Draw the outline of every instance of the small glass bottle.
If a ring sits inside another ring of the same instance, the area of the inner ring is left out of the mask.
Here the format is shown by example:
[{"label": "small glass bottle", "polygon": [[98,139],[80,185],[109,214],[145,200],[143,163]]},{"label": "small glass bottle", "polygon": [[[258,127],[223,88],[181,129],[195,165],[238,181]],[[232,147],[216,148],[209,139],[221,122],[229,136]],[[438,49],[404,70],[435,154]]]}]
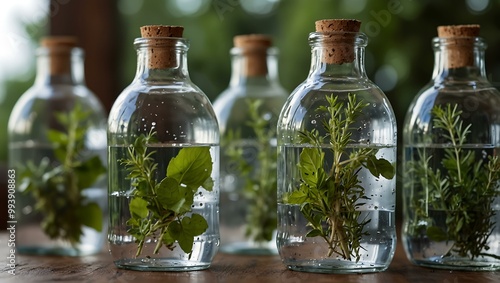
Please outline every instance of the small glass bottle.
[{"label": "small glass bottle", "polygon": [[218,249],[219,241],[218,209],[219,197],[219,129],[215,114],[207,97],[190,79],[187,67],[187,52],[190,42],[182,37],[183,27],[175,26],[145,26],[140,28],[142,37],[134,41],[138,57],[137,71],[134,80],[118,97],[111,110],[108,125],[108,135],[110,227],[108,234],[111,255],[115,264],[120,268],[148,271],[185,271],[207,269]]},{"label": "small glass bottle", "polygon": [[16,248],[19,253],[32,254],[45,254],[75,256],[93,254],[101,251],[105,240],[107,223],[106,172],[106,116],[102,106],[96,97],[86,86],[84,80],[83,51],[76,47],[76,39],[72,37],[48,37],[43,39],[37,53],[37,73],[34,85],[22,95],[14,107],[9,120],[8,132],[9,136],[9,168],[15,173],[17,181],[16,212],[9,220],[17,220],[16,231]]},{"label": "small glass bottle", "polygon": [[277,245],[282,260],[289,269],[300,271],[326,273],[358,273],[384,271],[393,258],[396,245],[395,208],[396,121],[392,108],[384,93],[366,77],[364,66],[364,49],[367,44],[367,37],[359,32],[360,22],[356,20],[321,20],[316,22],[316,32],[310,33],[309,40],[312,50],[312,62],[308,78],[294,90],[281,111],[278,123],[278,222]]},{"label": "small glass bottle", "polygon": [[412,102],[406,116],[403,135],[404,154],[403,159],[403,242],[408,258],[415,264],[429,267],[462,270],[500,270],[500,164],[498,152],[500,145],[500,92],[491,85],[486,78],[484,52],[486,45],[479,35],[480,26],[476,25],[438,26],[438,37],[433,39],[435,61],[432,79],[419,93]]},{"label": "small glass bottle", "polygon": [[288,95],[279,82],[277,64],[278,49],[272,46],[272,39],[265,35],[253,34],[251,35],[241,35],[234,37],[234,46],[231,50],[232,62],[232,73],[229,87],[223,91],[214,103],[214,109],[219,119],[222,139],[221,174],[221,208],[220,212],[221,252],[244,254],[277,254],[275,239],[276,223],[276,124],[279,113]]}]

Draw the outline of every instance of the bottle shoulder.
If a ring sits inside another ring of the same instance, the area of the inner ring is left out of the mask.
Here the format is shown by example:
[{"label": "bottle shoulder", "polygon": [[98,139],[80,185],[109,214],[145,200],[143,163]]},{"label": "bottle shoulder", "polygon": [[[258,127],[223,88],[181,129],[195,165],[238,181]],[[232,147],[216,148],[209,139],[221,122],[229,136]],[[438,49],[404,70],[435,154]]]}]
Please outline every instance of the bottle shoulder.
[{"label": "bottle shoulder", "polygon": [[395,115],[391,105],[384,93],[377,86],[370,84],[358,84],[347,87],[344,85],[339,86],[330,84],[303,84],[298,86],[288,99],[281,112],[278,122],[278,136],[287,137],[280,142],[296,142],[296,133],[316,129],[320,134],[324,132],[325,124],[331,115],[324,110],[331,106],[329,100],[332,96],[337,102],[342,104],[341,109],[345,109],[350,100],[354,97],[357,103],[363,105],[360,111],[361,112],[356,121],[354,121],[351,128],[359,130],[352,132],[353,141],[369,141],[373,143],[385,145],[396,144],[396,139],[397,127]]},{"label": "bottle shoulder", "polygon": [[[490,143],[493,139],[497,139],[494,131],[500,124],[500,91],[488,84],[462,84],[444,85],[440,84],[436,85],[431,82],[422,89],[415,97],[411,103],[406,114],[403,127],[403,140],[405,143],[414,142],[421,142],[423,137],[431,133],[433,121],[434,117],[432,113],[433,108],[438,106],[444,108],[449,106],[456,107],[461,112],[460,119],[464,125],[472,125],[471,129],[474,133],[475,138],[481,139],[481,142]],[[500,143],[500,140],[494,143]]]}]

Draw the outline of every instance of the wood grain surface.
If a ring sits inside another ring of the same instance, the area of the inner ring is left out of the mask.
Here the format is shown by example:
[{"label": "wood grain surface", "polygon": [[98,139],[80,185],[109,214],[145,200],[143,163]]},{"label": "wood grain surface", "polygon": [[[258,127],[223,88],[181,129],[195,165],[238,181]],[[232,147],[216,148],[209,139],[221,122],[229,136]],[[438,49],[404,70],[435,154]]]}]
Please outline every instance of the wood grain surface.
[{"label": "wood grain surface", "polygon": [[7,245],[7,234],[3,231],[0,235],[0,248],[2,259],[0,282],[130,282],[147,283],[151,282],[186,283],[209,283],[216,282],[249,283],[253,282],[262,283],[297,283],[301,282],[320,283],[326,282],[333,283],[339,282],[346,283],[362,282],[377,283],[401,283],[405,282],[428,283],[464,283],[468,282],[481,283],[495,283],[500,282],[500,272],[466,272],[430,269],[412,265],[407,259],[401,244],[398,244],[394,260],[387,271],[378,273],[342,275],[319,274],[290,271],[285,268],[278,256],[244,256],[230,255],[219,253],[208,270],[189,272],[146,272],[123,270],[115,267],[109,254],[105,252],[94,256],[78,257],[32,256],[16,255],[16,262],[15,275],[8,274],[9,268],[8,263],[9,249]]}]

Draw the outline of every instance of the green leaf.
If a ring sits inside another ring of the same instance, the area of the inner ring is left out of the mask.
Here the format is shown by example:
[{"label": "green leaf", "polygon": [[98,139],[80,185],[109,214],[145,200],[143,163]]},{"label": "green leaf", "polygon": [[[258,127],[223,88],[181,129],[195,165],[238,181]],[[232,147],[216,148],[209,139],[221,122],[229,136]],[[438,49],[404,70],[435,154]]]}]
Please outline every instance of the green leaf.
[{"label": "green leaf", "polygon": [[306,237],[314,237],[321,236],[322,232],[321,231],[317,229],[314,229],[310,231],[306,234]]},{"label": "green leaf", "polygon": [[368,156],[363,164],[375,177],[379,177],[380,175],[387,179],[391,179],[393,178],[395,174],[395,170],[393,165],[388,161],[387,160],[382,158],[378,159],[373,155],[369,155],[371,156]]},{"label": "green leaf", "polygon": [[284,203],[295,204],[301,204],[305,202],[306,202],[307,198],[308,198],[306,193],[301,190],[297,190],[289,194],[284,201],[286,202]]},{"label": "green leaf", "polygon": [[205,232],[208,227],[208,223],[200,214],[194,214],[190,217],[186,216],[182,218],[181,223],[177,221],[171,222],[167,229],[167,233],[170,235],[163,238],[164,243],[172,243],[172,240],[176,240],[183,251],[187,253],[191,252],[194,241],[194,237],[201,234]]},{"label": "green leaf", "polygon": [[133,218],[146,218],[148,215],[148,210],[147,205],[148,207],[148,202],[145,200],[139,197],[132,197],[132,199],[129,204],[129,209],[131,214]]},{"label": "green leaf", "polygon": [[[168,232],[163,235],[162,240],[163,244],[165,244],[169,249],[173,249],[171,248],[175,242],[175,240],[170,233],[169,234]],[[178,222],[174,222],[172,223],[176,223]]]},{"label": "green leaf", "polygon": [[208,224],[206,220],[200,215],[195,213],[191,215],[191,218],[186,216],[182,220],[182,225],[184,232],[188,235],[192,236],[192,237],[200,235],[205,232],[208,227]]},{"label": "green leaf", "polygon": [[[190,253],[192,249],[192,247],[194,240],[194,236],[187,233],[184,229],[183,224],[179,223],[178,221],[174,221],[168,226],[167,233],[170,235],[165,238],[165,241],[169,242],[172,240],[176,240],[181,248],[185,253]],[[184,220],[186,217],[182,219]]]},{"label": "green leaf", "polygon": [[441,229],[441,228],[434,226],[429,226],[426,231],[427,235],[430,240],[439,242],[440,241],[444,241],[448,239],[446,232]]},{"label": "green leaf", "polygon": [[83,225],[87,226],[94,229],[99,232],[103,231],[102,230],[103,220],[103,216],[102,211],[98,204],[94,203],[89,203],[84,206],[79,208],[79,210],[77,213],[78,216]]},{"label": "green leaf", "polygon": [[178,240],[181,236],[183,232],[183,230],[181,225],[178,221],[174,221],[170,223],[167,229],[168,233],[169,234],[171,239]]},{"label": "green leaf", "polygon": [[59,145],[64,145],[68,143],[68,137],[66,133],[57,130],[49,129],[47,132],[47,137],[50,142]]},{"label": "green leaf", "polygon": [[178,239],[177,240],[181,248],[185,253],[189,253],[192,251],[192,247],[194,242],[194,237],[186,234],[182,234],[180,238]]},{"label": "green leaf", "polygon": [[315,187],[320,187],[323,181],[324,177],[323,163],[324,153],[319,150],[318,148],[304,148],[301,153],[299,159],[299,166],[302,180],[310,186]]},{"label": "green leaf", "polygon": [[212,191],[213,189],[214,182],[212,178],[210,178],[210,177],[206,179],[202,186],[203,186],[203,188],[207,191]]},{"label": "green leaf", "polygon": [[180,213],[181,209],[186,202],[187,188],[180,186],[176,180],[172,178],[167,177],[162,180],[158,185],[156,190],[157,194],[157,198],[163,208],[174,211],[176,213]]},{"label": "green leaf", "polygon": [[167,176],[175,179],[180,183],[196,189],[204,184],[206,179],[210,177],[212,170],[212,162],[209,147],[192,147],[188,148],[184,148],[180,150],[177,156],[171,159],[167,168]]},{"label": "green leaf", "polygon": [[106,173],[106,169],[103,164],[99,156],[95,156],[83,162],[78,166],[74,168],[74,172],[76,173],[78,182],[78,187],[82,190],[88,188],[94,184],[98,179],[98,178],[102,176]]}]

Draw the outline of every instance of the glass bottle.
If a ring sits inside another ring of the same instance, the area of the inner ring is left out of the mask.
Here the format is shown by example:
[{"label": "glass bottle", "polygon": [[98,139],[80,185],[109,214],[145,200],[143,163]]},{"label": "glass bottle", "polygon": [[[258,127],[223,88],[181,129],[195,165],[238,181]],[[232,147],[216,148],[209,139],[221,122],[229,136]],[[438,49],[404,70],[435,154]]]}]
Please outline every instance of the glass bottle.
[{"label": "glass bottle", "polygon": [[17,180],[16,209],[15,215],[11,214],[9,220],[17,220],[16,229],[16,248],[19,253],[32,254],[45,254],[75,256],[93,254],[101,251],[105,240],[107,224],[106,171],[106,115],[102,106],[96,97],[85,85],[84,78],[83,51],[76,47],[76,39],[72,37],[48,37],[43,39],[37,53],[37,73],[34,85],[22,95],[13,108],[8,124],[9,144],[9,172],[15,174]]},{"label": "glass bottle", "polygon": [[500,165],[498,151],[500,144],[500,93],[488,82],[485,72],[484,52],[486,45],[479,35],[479,25],[438,26],[438,37],[433,39],[435,61],[432,79],[415,97],[406,115],[403,136],[404,153],[402,170],[403,174],[403,243],[408,257],[413,263],[428,267],[467,270],[500,270],[500,191],[498,186],[500,178]]},{"label": "glass bottle", "polygon": [[134,41],[138,57],[137,71],[134,80],[118,97],[111,110],[108,125],[108,134],[110,229],[108,235],[110,250],[114,263],[121,268],[148,271],[181,271],[208,269],[218,249],[219,241],[218,211],[219,185],[219,129],[215,114],[207,97],[190,79],[187,67],[187,52],[190,42],[182,37],[183,27],[173,26],[143,26],[141,30],[142,37]]},{"label": "glass bottle", "polygon": [[357,273],[383,271],[387,268],[393,257],[396,244],[395,219],[395,204],[396,122],[392,108],[384,93],[366,77],[364,66],[364,49],[367,44],[367,37],[359,32],[360,22],[356,20],[321,20],[316,22],[316,31],[308,35],[312,51],[311,68],[307,79],[294,90],[281,111],[278,123],[278,222],[277,245],[282,260],[289,269],[300,271],[326,273]]},{"label": "glass bottle", "polygon": [[221,251],[228,253],[249,254],[277,254],[275,239],[276,223],[276,124],[279,113],[288,95],[279,82],[277,64],[278,49],[272,46],[272,40],[269,36],[254,34],[252,35],[239,35],[234,38],[234,46],[231,50],[232,62],[232,73],[229,87],[223,91],[214,103],[214,109],[219,119],[222,139],[221,174],[221,207],[220,211]]}]

